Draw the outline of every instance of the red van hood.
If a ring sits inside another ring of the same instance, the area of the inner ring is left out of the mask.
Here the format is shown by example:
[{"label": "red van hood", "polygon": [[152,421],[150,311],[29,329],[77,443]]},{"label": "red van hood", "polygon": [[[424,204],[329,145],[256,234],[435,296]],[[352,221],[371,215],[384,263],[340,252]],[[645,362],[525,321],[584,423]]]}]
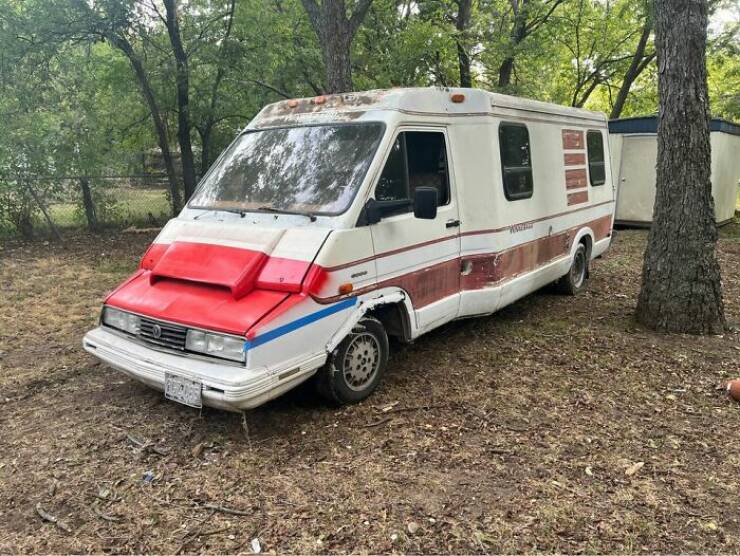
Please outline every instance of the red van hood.
[{"label": "red van hood", "polygon": [[291,295],[302,291],[314,259],[330,230],[318,228],[263,228],[244,223],[204,222],[177,219],[170,221],[144,255],[139,271],[108,297],[107,304],[154,318],[228,333],[243,334]]}]

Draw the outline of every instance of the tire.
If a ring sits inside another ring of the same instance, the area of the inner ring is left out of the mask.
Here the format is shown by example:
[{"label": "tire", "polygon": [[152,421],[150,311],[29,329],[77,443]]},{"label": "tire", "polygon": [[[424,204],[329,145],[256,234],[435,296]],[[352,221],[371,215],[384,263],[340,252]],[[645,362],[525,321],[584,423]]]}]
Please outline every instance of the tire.
[{"label": "tire", "polygon": [[585,245],[580,242],[574,254],[570,269],[567,274],[560,278],[556,283],[556,288],[558,292],[566,295],[575,295],[585,289],[586,283],[589,273],[589,266],[588,253]]},{"label": "tire", "polygon": [[332,404],[341,405],[357,403],[369,397],[377,387],[386,369],[389,351],[388,337],[382,323],[373,317],[363,317],[349,334],[330,355],[325,365],[317,372],[315,383],[318,393]]}]

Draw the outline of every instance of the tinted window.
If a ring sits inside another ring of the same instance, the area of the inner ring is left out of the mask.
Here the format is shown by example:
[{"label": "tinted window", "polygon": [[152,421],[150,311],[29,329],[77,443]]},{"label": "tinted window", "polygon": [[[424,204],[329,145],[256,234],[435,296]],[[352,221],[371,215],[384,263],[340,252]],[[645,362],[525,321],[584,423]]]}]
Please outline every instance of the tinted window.
[{"label": "tinted window", "polygon": [[266,209],[331,214],[341,213],[349,206],[369,167],[383,133],[383,125],[379,123],[323,125],[250,131],[239,137],[205,179],[190,201],[190,207],[229,210],[253,210]]},{"label": "tinted window", "polygon": [[411,203],[416,187],[423,186],[436,188],[438,192],[438,205],[446,205],[450,200],[449,177],[444,134],[439,132],[413,132],[409,131],[400,133],[394,143],[376,187],[375,199],[379,201],[408,201],[407,205],[399,208],[399,212],[411,211]]},{"label": "tinted window", "polygon": [[528,130],[524,124],[502,123],[499,128],[499,141],[502,167],[503,183],[505,195],[508,200],[516,200],[530,198],[533,193],[533,182],[530,145]]},{"label": "tinted window", "polygon": [[597,131],[587,131],[587,147],[590,182],[593,187],[605,184],[605,166],[603,142],[603,138],[601,132]]}]

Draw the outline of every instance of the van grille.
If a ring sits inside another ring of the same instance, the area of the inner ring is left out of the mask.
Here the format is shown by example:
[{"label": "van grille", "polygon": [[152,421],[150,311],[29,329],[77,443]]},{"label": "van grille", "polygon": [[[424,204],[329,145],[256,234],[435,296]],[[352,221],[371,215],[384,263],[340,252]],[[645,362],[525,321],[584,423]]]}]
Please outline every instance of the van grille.
[{"label": "van grille", "polygon": [[140,317],[140,328],[138,336],[143,340],[152,344],[181,351],[185,351],[187,328],[143,317]]}]

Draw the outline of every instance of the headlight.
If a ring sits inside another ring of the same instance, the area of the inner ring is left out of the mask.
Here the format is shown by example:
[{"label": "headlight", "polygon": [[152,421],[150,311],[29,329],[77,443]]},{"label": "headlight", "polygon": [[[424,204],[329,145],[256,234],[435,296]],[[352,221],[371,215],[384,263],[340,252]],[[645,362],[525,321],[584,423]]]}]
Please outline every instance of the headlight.
[{"label": "headlight", "polygon": [[242,362],[244,361],[244,346],[245,340],[241,338],[191,329],[187,331],[186,342],[186,350]]},{"label": "headlight", "polygon": [[140,318],[136,315],[122,311],[109,307],[104,307],[103,311],[102,320],[105,325],[130,333],[135,335],[139,333],[140,325]]}]

